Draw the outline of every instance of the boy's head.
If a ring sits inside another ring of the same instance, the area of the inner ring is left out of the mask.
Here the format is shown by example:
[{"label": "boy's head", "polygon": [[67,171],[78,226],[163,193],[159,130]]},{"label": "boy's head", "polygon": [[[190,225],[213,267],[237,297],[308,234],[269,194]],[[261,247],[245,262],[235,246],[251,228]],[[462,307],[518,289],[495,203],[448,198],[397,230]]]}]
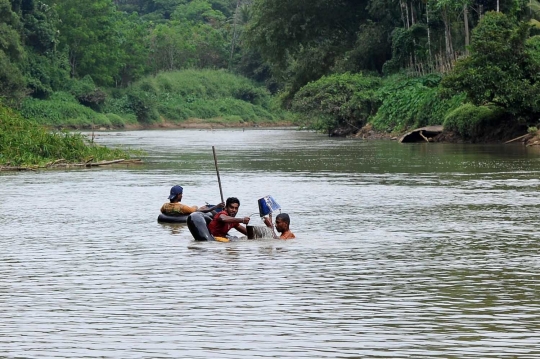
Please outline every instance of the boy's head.
[{"label": "boy's head", "polygon": [[288,214],[286,213],[281,213],[276,216],[275,225],[277,231],[282,233],[288,230],[290,225],[290,218]]},{"label": "boy's head", "polygon": [[168,197],[171,202],[175,201],[179,201],[182,199],[183,189],[181,186],[177,185],[176,185],[172,187],[170,191],[170,196]]},{"label": "boy's head", "polygon": [[225,209],[230,217],[235,217],[238,212],[240,204],[240,202],[238,198],[234,197],[229,197],[228,199],[227,197]]}]

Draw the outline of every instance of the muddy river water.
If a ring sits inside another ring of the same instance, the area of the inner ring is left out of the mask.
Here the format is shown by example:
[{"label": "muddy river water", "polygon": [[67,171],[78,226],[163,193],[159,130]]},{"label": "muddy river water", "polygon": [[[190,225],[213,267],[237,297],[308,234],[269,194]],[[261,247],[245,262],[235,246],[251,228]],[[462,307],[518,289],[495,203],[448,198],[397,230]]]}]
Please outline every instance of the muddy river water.
[{"label": "muddy river water", "polygon": [[[144,131],[99,133],[98,143],[146,150],[145,165],[58,171],[0,173],[0,357],[4,358],[540,358],[540,151],[516,145],[399,144],[391,141],[366,141],[329,138],[316,133],[291,130],[234,129],[213,131],[197,130]],[[194,242],[186,226],[157,224],[159,208],[167,199],[171,185],[184,186],[184,204],[218,203],[220,195],[210,146],[216,146],[224,195],[239,197],[241,217],[258,212],[257,199],[271,194],[289,215],[296,240],[242,240],[230,243]]]}]

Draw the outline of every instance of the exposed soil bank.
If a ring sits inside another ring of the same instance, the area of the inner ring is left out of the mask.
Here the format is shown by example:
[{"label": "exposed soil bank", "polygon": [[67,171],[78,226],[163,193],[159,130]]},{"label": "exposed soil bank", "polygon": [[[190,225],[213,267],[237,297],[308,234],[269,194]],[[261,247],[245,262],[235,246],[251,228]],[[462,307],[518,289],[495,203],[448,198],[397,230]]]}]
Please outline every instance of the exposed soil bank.
[{"label": "exposed soil bank", "polygon": [[[454,143],[491,143],[495,144],[514,143],[523,143],[523,145],[532,146],[540,145],[540,130],[534,134],[528,134],[525,126],[516,126],[512,127],[503,125],[499,127],[492,127],[484,129],[481,134],[473,138],[464,138],[455,132],[449,131],[445,131],[433,137],[428,137],[429,142]],[[398,133],[390,133],[375,131],[369,123],[351,137],[368,140],[377,140],[382,139],[397,140],[408,132]],[[419,142],[425,142],[426,140],[419,137],[422,140]]]},{"label": "exposed soil bank", "polygon": [[[220,119],[197,119],[193,118],[182,122],[174,122],[166,120],[149,124],[127,124],[123,127],[107,127],[93,128],[97,131],[110,130],[134,130],[157,129],[203,129],[248,128],[297,127],[290,121],[268,122],[234,122],[220,121]],[[482,135],[472,138],[466,139],[455,133],[450,131],[444,131],[439,135],[429,138],[429,142],[460,143],[491,143],[520,142],[528,146],[535,146],[540,145],[540,130],[534,134],[526,134],[526,127],[510,127],[502,126],[489,128],[484,131]],[[368,124],[355,132],[351,129],[346,129],[336,130],[328,134],[330,137],[348,137],[366,140],[397,140],[407,132],[391,133],[374,130],[371,124]],[[72,128],[77,129],[92,130],[87,128]]]},{"label": "exposed soil bank", "polygon": [[[165,120],[149,124],[143,124],[139,123],[133,124],[127,124],[123,127],[106,127],[94,128],[94,130],[111,130],[115,129],[124,130],[164,129],[211,129],[234,128],[255,128],[259,127],[263,128],[268,127],[291,127],[296,126],[290,121],[266,122],[235,122],[221,121],[218,119],[190,119],[180,122],[174,122]],[[88,127],[83,129],[88,130]]]}]

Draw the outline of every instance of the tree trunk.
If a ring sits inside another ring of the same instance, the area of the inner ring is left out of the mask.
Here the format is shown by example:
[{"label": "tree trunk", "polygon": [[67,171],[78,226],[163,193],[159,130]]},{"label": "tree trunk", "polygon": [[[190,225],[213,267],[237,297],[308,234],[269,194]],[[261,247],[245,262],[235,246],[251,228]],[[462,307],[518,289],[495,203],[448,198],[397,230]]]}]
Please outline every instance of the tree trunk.
[{"label": "tree trunk", "polygon": [[410,9],[411,7],[410,11],[411,9],[411,26],[415,24],[414,11],[413,4],[413,0],[411,3]]},{"label": "tree trunk", "polygon": [[406,23],[407,29],[411,28],[410,27],[409,18],[409,14],[408,7],[407,3],[405,3],[405,7]]},{"label": "tree trunk", "polygon": [[235,47],[236,37],[236,30],[238,13],[238,9],[240,5],[241,0],[237,0],[237,3],[235,11],[233,17],[234,15],[233,22],[233,31],[231,43],[231,49],[229,63],[229,70],[231,70],[233,57]]},{"label": "tree trunk", "polygon": [[463,7],[464,18],[465,32],[465,53],[468,54],[468,49],[470,42],[469,26],[468,19],[468,8],[467,4],[464,4]]},{"label": "tree trunk", "polygon": [[430,2],[426,3],[426,13],[427,29],[428,45],[428,49],[429,53],[430,61],[432,60],[431,41],[431,35],[429,21],[429,3]]},{"label": "tree trunk", "polygon": [[400,0],[400,4],[399,2],[400,8],[401,16],[403,23],[404,27],[407,27],[406,24],[404,13],[403,11],[404,7],[402,0]]},{"label": "tree trunk", "polygon": [[446,53],[448,58],[452,58],[453,56],[453,49],[451,35],[451,28],[446,7],[443,10],[442,14],[445,30],[445,41]]}]

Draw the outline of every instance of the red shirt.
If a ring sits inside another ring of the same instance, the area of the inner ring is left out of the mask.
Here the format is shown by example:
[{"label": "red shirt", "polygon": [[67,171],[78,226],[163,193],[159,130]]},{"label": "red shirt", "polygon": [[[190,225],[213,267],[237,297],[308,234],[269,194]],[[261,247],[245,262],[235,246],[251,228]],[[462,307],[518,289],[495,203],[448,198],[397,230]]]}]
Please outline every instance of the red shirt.
[{"label": "red shirt", "polygon": [[226,223],[220,220],[220,216],[224,215],[229,216],[225,210],[216,214],[212,220],[208,225],[208,228],[211,234],[216,237],[226,237],[226,236],[230,229],[238,227],[241,224],[237,223]]}]

